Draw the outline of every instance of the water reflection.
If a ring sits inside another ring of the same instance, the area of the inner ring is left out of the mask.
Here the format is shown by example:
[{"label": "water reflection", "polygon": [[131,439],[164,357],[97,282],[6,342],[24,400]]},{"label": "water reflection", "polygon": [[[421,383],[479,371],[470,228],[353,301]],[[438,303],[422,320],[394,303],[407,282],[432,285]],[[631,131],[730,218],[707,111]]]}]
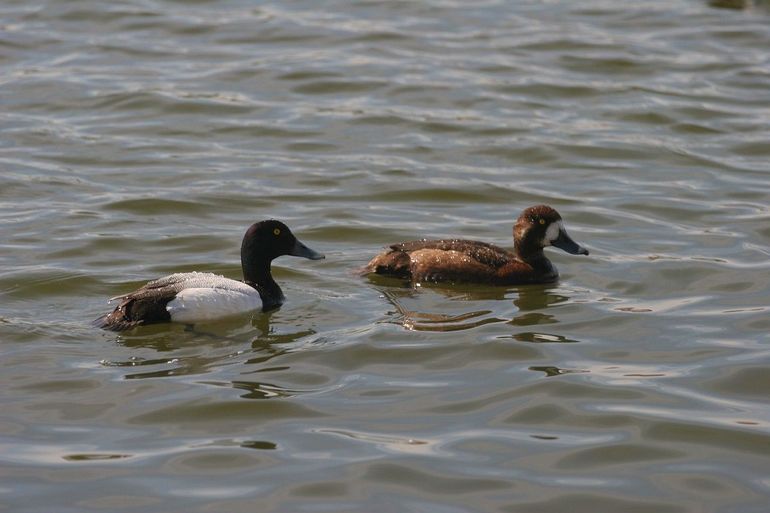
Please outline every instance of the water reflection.
[{"label": "water reflection", "polygon": [[240,447],[258,450],[277,450],[277,444],[273,442],[265,441],[253,440],[245,441],[240,444]]},{"label": "water reflection", "polygon": [[132,456],[128,454],[93,453],[79,453],[75,454],[71,454],[63,455],[62,457],[65,461],[78,462],[98,461],[111,460],[130,458]]},{"label": "water reflection", "polygon": [[534,332],[520,332],[522,333],[517,333],[512,336],[514,339],[522,342],[539,343],[576,343],[578,340],[555,334]]},{"label": "water reflection", "polygon": [[[162,324],[143,327],[118,335],[116,344],[138,352],[123,360],[102,360],[100,364],[110,367],[126,367],[139,371],[126,374],[123,379],[141,379],[203,374],[209,373],[222,366],[237,363],[236,358],[247,355],[247,359],[241,363],[261,366],[246,373],[267,370],[261,367],[272,359],[293,351],[292,344],[316,334],[315,330],[307,328],[288,332],[279,331],[272,323],[274,312],[255,314],[248,323],[235,319],[214,323],[205,323],[197,325]],[[280,387],[259,383],[251,384],[244,382],[227,383],[230,386],[251,390],[248,398],[292,395],[280,391]],[[171,353],[166,357],[158,358],[155,353]],[[258,334],[254,336],[255,328]],[[269,370],[279,370],[274,367]]]},{"label": "water reflection", "polygon": [[250,399],[268,399],[280,397],[291,397],[301,392],[296,390],[291,390],[275,384],[263,382],[242,381],[236,380],[231,383],[233,388],[247,391],[247,393],[240,395],[241,398]]},{"label": "water reflection", "polygon": [[530,366],[528,370],[545,373],[546,377],[554,377],[566,374],[573,373],[586,373],[590,371],[586,370],[582,370],[566,369],[560,368],[556,366]]},{"label": "water reflection", "polygon": [[[433,285],[427,286],[419,286],[399,287],[376,285],[376,290],[395,307],[395,311],[389,312],[389,316],[394,317],[396,322],[409,330],[422,331],[455,331],[471,329],[493,323],[506,323],[516,326],[528,326],[558,323],[555,313],[546,313],[539,311],[570,300],[569,296],[552,292],[554,285],[532,285],[509,288],[471,285]],[[497,307],[452,313],[446,312],[427,312],[424,308],[434,308],[443,306],[438,302],[432,300],[428,307],[418,305],[411,307],[406,305],[432,299],[422,295],[428,292],[435,293],[452,303],[445,305],[447,310],[453,309],[456,302],[479,301],[499,301],[514,295],[513,305],[517,307],[518,313],[508,320],[496,314]],[[553,341],[571,341],[566,339]]]}]

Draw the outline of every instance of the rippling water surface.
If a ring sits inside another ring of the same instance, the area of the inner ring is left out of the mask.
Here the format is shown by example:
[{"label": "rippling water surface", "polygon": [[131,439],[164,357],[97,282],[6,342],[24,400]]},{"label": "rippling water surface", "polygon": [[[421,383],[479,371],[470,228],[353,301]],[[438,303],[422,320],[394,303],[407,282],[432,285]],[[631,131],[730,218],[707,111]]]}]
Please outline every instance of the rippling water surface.
[{"label": "rippling water surface", "polygon": [[[770,163],[770,9],[760,1],[730,10],[696,0],[620,2],[288,1],[284,2],[127,0],[11,2],[0,6],[0,377],[0,509],[17,512],[517,512],[767,512],[770,502],[770,315]],[[307,244],[328,256],[320,263],[283,257],[273,267],[289,301],[279,311],[209,324],[154,326],[119,335],[93,329],[88,322],[108,308],[105,300],[173,270],[209,270],[239,278],[239,242],[248,224],[268,216],[284,219]],[[457,236],[511,246],[511,225],[523,207],[545,202],[559,209],[572,236],[592,251],[588,258],[547,250],[563,275],[558,285],[522,287],[408,287],[397,281],[361,279],[354,271],[388,243],[415,238]]]}]

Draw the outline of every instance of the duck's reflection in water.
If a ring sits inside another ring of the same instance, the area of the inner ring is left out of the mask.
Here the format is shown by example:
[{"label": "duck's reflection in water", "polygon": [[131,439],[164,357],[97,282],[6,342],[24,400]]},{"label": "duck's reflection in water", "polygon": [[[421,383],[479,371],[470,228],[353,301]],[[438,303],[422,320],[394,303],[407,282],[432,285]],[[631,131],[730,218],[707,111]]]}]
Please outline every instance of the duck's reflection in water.
[{"label": "duck's reflection in water", "polygon": [[[421,331],[453,331],[466,330],[493,323],[506,323],[516,326],[527,326],[559,323],[557,315],[548,309],[557,304],[568,302],[571,298],[561,293],[555,293],[555,285],[530,285],[514,287],[499,287],[456,285],[439,285],[404,287],[384,286],[380,284],[374,286],[396,309],[388,313],[389,319],[385,322],[395,322],[410,330]],[[517,311],[511,318],[504,318],[494,312],[499,312],[500,308],[488,309],[477,309],[457,311],[457,303],[477,304],[481,302],[505,300],[512,297]],[[548,341],[537,338],[536,334],[529,335],[522,332],[523,341]],[[431,309],[446,307],[444,312],[427,312],[421,304],[429,303]],[[436,294],[442,297],[436,301]]]},{"label": "duck's reflection in water", "polygon": [[[137,350],[137,354],[126,360],[102,360],[103,365],[113,367],[129,367],[137,371],[125,375],[123,379],[136,379],[166,377],[176,377],[184,375],[205,374],[244,355],[248,358],[244,364],[258,364],[261,370],[268,361],[292,350],[292,343],[315,334],[314,330],[307,328],[289,332],[277,332],[272,325],[273,312],[261,313],[252,316],[250,323],[247,318],[232,319],[222,322],[183,326],[170,324],[150,326],[119,335],[117,341],[119,345]],[[230,385],[237,388],[248,388],[243,382],[234,382]],[[263,394],[267,396],[278,395],[274,390]],[[244,343],[250,344],[250,348],[244,350]],[[152,351],[151,356],[147,356],[147,349]],[[267,385],[268,390],[278,388]],[[159,358],[157,353],[166,354]]]}]

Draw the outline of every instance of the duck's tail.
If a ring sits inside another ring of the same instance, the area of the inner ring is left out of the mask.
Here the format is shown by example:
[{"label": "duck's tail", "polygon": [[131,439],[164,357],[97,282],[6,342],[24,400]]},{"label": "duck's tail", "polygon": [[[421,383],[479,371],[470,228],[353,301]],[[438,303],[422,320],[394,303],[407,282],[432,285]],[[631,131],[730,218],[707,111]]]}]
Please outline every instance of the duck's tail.
[{"label": "duck's tail", "polygon": [[143,324],[143,321],[133,321],[128,319],[122,309],[119,307],[111,312],[97,318],[92,321],[92,326],[102,329],[119,332],[128,330]]},{"label": "duck's tail", "polygon": [[361,276],[374,273],[393,277],[410,279],[411,275],[411,261],[410,256],[407,252],[396,249],[391,249],[372,258],[361,270]]}]

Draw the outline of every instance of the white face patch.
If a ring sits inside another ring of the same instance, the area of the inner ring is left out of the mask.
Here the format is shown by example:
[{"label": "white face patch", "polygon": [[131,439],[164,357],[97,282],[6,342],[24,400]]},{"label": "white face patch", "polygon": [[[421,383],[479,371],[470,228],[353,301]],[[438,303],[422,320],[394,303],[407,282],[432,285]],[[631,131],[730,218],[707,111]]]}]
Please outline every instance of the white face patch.
[{"label": "white face patch", "polygon": [[551,223],[547,228],[543,242],[543,246],[550,246],[559,236],[560,231],[563,229],[563,224],[561,220]]}]

